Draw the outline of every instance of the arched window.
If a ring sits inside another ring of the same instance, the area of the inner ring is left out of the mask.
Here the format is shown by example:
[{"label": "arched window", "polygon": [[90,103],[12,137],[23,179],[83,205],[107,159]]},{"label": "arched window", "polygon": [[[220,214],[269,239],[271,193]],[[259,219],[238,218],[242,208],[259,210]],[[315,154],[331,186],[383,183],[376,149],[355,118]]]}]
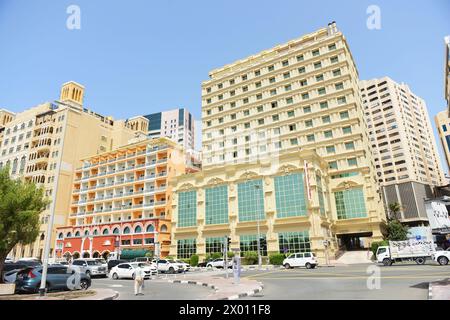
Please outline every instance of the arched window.
[{"label": "arched window", "polygon": [[75,234],[75,237],[79,237],[80,236],[80,232],[78,230]]},{"label": "arched window", "polygon": [[147,232],[154,232],[154,226],[151,224],[147,226],[146,231]]},{"label": "arched window", "polygon": [[142,232],[142,228],[140,226],[136,226],[134,230],[134,233],[141,233]]},{"label": "arched window", "polygon": [[113,233],[114,234],[119,234],[120,232],[119,228],[115,227],[117,228],[114,228]]},{"label": "arched window", "polygon": [[72,237],[71,231],[70,233],[69,231],[66,235],[66,237]]},{"label": "arched window", "polygon": [[104,229],[102,233],[104,235],[108,235],[109,233],[108,229]]},{"label": "arched window", "polygon": [[129,234],[130,232],[130,228],[129,227],[125,227],[124,231],[123,229],[123,234]]},{"label": "arched window", "polygon": [[58,238],[59,239],[63,239],[63,233],[59,233]]},{"label": "arched window", "polygon": [[93,235],[98,235],[98,229],[96,229],[93,231]]},{"label": "arched window", "polygon": [[89,235],[89,230],[85,230],[84,235],[87,236]]},{"label": "arched window", "polygon": [[167,226],[164,224],[163,224],[160,229],[161,232],[167,232]]}]

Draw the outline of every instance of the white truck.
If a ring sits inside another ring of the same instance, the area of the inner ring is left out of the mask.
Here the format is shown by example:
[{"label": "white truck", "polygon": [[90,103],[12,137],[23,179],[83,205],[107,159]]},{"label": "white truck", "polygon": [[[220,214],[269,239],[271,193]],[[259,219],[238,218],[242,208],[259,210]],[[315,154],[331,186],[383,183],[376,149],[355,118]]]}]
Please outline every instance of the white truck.
[{"label": "white truck", "polygon": [[383,265],[388,266],[392,265],[393,263],[407,261],[414,261],[418,264],[424,264],[427,258],[431,258],[431,256],[435,250],[433,241],[423,240],[414,240],[412,239],[404,241],[389,241],[389,246],[379,246],[376,253],[377,263],[383,263]]}]

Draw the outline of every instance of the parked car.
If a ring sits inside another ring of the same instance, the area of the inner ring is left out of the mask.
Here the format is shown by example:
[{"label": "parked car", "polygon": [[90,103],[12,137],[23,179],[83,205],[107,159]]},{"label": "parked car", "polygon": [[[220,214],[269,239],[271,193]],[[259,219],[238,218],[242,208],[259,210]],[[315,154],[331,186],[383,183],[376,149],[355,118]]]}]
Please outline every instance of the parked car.
[{"label": "parked car", "polygon": [[90,258],[86,258],[84,259],[78,259],[74,260],[71,266],[74,270],[78,270],[80,272],[84,273],[89,276],[98,276],[107,277],[108,275],[107,267],[103,265],[98,261],[95,259]]},{"label": "parked car", "polygon": [[156,264],[158,272],[167,273],[172,273],[170,274],[183,272],[183,267],[182,265],[177,263],[173,260],[160,259],[158,260],[154,260],[155,265]]},{"label": "parked car", "polygon": [[315,268],[318,264],[318,263],[314,254],[310,252],[306,252],[304,253],[294,253],[290,255],[285,259],[283,261],[283,266],[287,269],[289,269],[295,267],[306,267],[307,269],[311,269]]},{"label": "parked car", "polygon": [[129,278],[134,279],[135,275],[135,269],[139,266],[142,268],[145,274],[145,278],[150,278],[151,275],[157,274],[157,270],[156,267],[151,265],[147,263],[139,262],[132,262],[128,263],[123,263],[119,264],[111,269],[110,273],[110,277],[115,280],[122,278]]},{"label": "parked car", "polygon": [[94,258],[94,260],[99,261],[97,262],[101,263],[102,266],[106,268],[107,271],[108,269],[108,264],[106,260],[102,258]]},{"label": "parked car", "polygon": [[9,263],[4,265],[3,272],[4,272],[3,277],[3,281],[6,283],[13,283],[15,282],[17,273],[22,270],[28,267],[28,266],[24,264],[13,263]]},{"label": "parked car", "polygon": [[443,250],[435,251],[431,256],[433,260],[437,262],[441,265],[446,265],[449,263],[450,259],[450,248],[447,248],[447,250]]},{"label": "parked car", "polygon": [[208,263],[212,261],[212,259],[207,259],[209,260],[206,260],[202,262],[198,263],[198,265],[196,266],[201,267],[206,267]]},{"label": "parked car", "polygon": [[16,261],[17,264],[22,264],[27,266],[30,267],[42,266],[42,262],[39,259],[35,258],[22,258]]},{"label": "parked car", "polygon": [[155,259],[148,257],[139,257],[134,259],[133,258],[132,262],[143,262],[150,263]]},{"label": "parked car", "polygon": [[[206,267],[209,268],[214,268],[212,267],[219,268],[224,268],[225,266],[225,260],[222,258],[217,258],[219,259],[215,259],[207,263]],[[227,260],[228,268],[232,268],[232,264],[231,260]]]},{"label": "parked car", "polygon": [[190,264],[187,263],[183,261],[179,260],[175,260],[176,263],[180,264],[185,272],[190,270],[191,267]]},{"label": "parked car", "polygon": [[[46,286],[48,291],[60,291],[71,290],[71,288],[67,285],[70,284],[70,279],[76,271],[65,266],[49,266],[47,270],[47,275]],[[16,292],[21,293],[34,293],[38,292],[40,287],[42,274],[42,267],[30,267],[22,270],[17,273],[16,286]],[[91,285],[91,278],[84,273],[80,273],[80,280],[79,287],[84,290],[88,289]]]},{"label": "parked car", "polygon": [[5,259],[5,263],[13,263],[14,262],[13,259],[12,259],[8,257]]},{"label": "parked car", "polygon": [[121,259],[120,259],[115,259],[111,260],[108,260],[107,264],[107,268],[109,272],[113,267],[114,267],[121,263],[125,263],[129,261]]}]

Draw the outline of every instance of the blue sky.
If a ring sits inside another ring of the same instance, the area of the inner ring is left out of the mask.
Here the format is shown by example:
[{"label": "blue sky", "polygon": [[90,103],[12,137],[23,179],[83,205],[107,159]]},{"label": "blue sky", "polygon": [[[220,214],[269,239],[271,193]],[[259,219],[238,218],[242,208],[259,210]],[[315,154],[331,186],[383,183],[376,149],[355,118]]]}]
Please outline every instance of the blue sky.
[{"label": "blue sky", "polygon": [[[187,107],[199,120],[201,104],[201,81],[208,79],[208,71],[325,26],[333,19],[346,36],[356,62],[361,80],[388,75],[396,81],[408,83],[415,93],[426,100],[431,117],[444,108],[443,86],[444,54],[443,36],[450,34],[450,0],[422,1],[383,1],[377,0],[317,1],[297,1],[179,0],[154,1],[138,0],[121,1],[91,0],[0,0],[0,108],[17,111],[58,98],[60,85],[69,80],[74,80],[86,86],[85,104],[97,112],[117,119],[179,107]],[[67,6],[77,4],[81,10],[81,30],[66,29]],[[373,4],[381,8],[381,30],[370,30],[366,27],[367,7]]]}]

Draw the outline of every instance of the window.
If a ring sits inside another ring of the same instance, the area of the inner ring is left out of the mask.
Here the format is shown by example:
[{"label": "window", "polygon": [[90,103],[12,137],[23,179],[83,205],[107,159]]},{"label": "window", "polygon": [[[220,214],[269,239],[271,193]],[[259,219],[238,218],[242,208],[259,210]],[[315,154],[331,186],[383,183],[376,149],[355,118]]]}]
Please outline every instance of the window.
[{"label": "window", "polygon": [[277,94],[277,90],[276,89],[272,89],[271,91],[270,89],[270,95],[273,96]]},{"label": "window", "polygon": [[292,89],[291,85],[287,85],[284,87],[285,91],[290,91]]},{"label": "window", "polygon": [[316,78],[316,80],[317,82],[325,80],[324,79],[324,77],[322,73],[321,75],[317,75]]},{"label": "window", "polygon": [[315,137],[314,134],[311,134],[306,136],[308,142],[313,142],[315,141]]},{"label": "window", "polygon": [[206,248],[206,252],[207,254],[218,253],[222,253],[223,251],[224,237],[209,237],[205,239]]},{"label": "window", "polygon": [[255,87],[258,88],[260,88],[262,84],[259,80],[258,82],[255,83]]},{"label": "window", "polygon": [[290,253],[307,252],[311,251],[311,245],[309,237],[309,230],[293,232],[282,232],[278,233],[279,245],[279,252],[288,254]]},{"label": "window", "polygon": [[339,83],[335,84],[335,88],[336,90],[340,90],[344,88],[342,81],[341,83]]},{"label": "window", "polygon": [[[244,256],[246,252],[252,251],[255,252],[257,251],[258,235],[241,235],[240,238],[240,250],[241,256]],[[267,256],[267,252],[266,239],[266,235],[262,234],[261,233],[260,244],[260,251],[262,256]]]},{"label": "window", "polygon": [[287,116],[290,117],[294,117],[294,115],[295,115],[293,110],[291,110],[287,112]]},{"label": "window", "polygon": [[268,70],[269,72],[274,71],[274,65],[272,65],[268,67]]},{"label": "window", "polygon": [[332,138],[333,136],[332,131],[330,130],[326,130],[328,131],[324,131],[324,137],[327,138]]},{"label": "window", "polygon": [[313,50],[312,53],[313,56],[317,56],[321,54],[320,53],[319,49],[315,49],[317,50]]},{"label": "window", "polygon": [[296,138],[291,138],[290,140],[290,144],[293,145],[298,145],[298,139]]},{"label": "window", "polygon": [[345,97],[341,97],[337,98],[337,100],[338,104],[342,104],[346,103],[346,97],[344,96]]},{"label": "window", "polygon": [[349,117],[349,112],[347,111],[342,111],[344,112],[340,112],[340,118],[343,119],[348,119]]},{"label": "window", "polygon": [[227,185],[215,187],[205,189],[205,224],[221,224],[228,223],[228,198]]},{"label": "window", "polygon": [[357,159],[355,158],[351,158],[347,159],[348,166],[357,166]]},{"label": "window", "polygon": [[291,73],[287,72],[283,74],[283,78],[286,79],[290,78],[290,74]]},{"label": "window", "polygon": [[277,216],[279,218],[298,216],[306,216],[306,202],[305,197],[303,173],[296,173],[283,176],[276,176],[274,179]]},{"label": "window", "polygon": [[354,148],[354,143],[353,141],[351,142],[346,142],[345,145],[346,150],[354,150],[355,146]]},{"label": "window", "polygon": [[330,60],[331,63],[335,63],[338,62],[338,56],[333,56],[335,57],[331,57]]},{"label": "window", "polygon": [[328,45],[328,50],[331,51],[336,49],[336,44],[332,44]]},{"label": "window", "polygon": [[347,126],[342,128],[343,134],[350,134],[352,133],[351,126]]},{"label": "window", "polygon": [[264,119],[262,118],[263,119],[258,119],[258,125],[263,125],[264,123]]},{"label": "window", "polygon": [[334,193],[336,206],[337,214],[338,219],[348,219],[362,217],[366,217],[367,215],[365,204],[365,201],[362,188],[355,188],[349,190],[339,191]]},{"label": "window", "polygon": [[305,73],[306,70],[305,67],[302,67],[298,68],[299,75],[300,74]]},{"label": "window", "polygon": [[269,77],[269,83],[274,83],[275,81],[275,77],[271,77],[270,79]]},{"label": "window", "polygon": [[309,98],[309,94],[307,93],[303,93],[302,96],[303,101],[304,100]]},{"label": "window", "polygon": [[308,128],[313,127],[313,122],[310,118],[310,120],[305,121],[305,127]]},{"label": "window", "polygon": [[283,66],[288,66],[289,64],[288,60],[284,60],[283,62],[282,60],[282,66],[285,67]]},{"label": "window", "polygon": [[196,240],[195,238],[191,238],[189,239],[182,239],[177,241],[177,257],[180,259],[186,259],[191,258],[192,255],[196,254]]},{"label": "window", "polygon": [[320,107],[321,109],[325,109],[328,108],[328,102],[326,101],[322,102],[320,102]]},{"label": "window", "polygon": [[262,112],[263,110],[263,106],[258,106],[257,109],[258,112]]},{"label": "window", "polygon": [[307,85],[307,80],[305,79],[300,81],[300,86],[302,86],[302,87]]},{"label": "window", "polygon": [[332,122],[331,121],[330,117],[328,114],[327,116],[323,116],[322,119],[322,121],[324,124]]},{"label": "window", "polygon": [[310,113],[311,113],[311,107],[309,106],[305,106],[304,108],[303,106],[303,111],[305,114]]},{"label": "window", "polygon": [[304,56],[302,55],[298,55],[296,58],[298,62],[303,61],[304,60]]},{"label": "window", "polygon": [[279,115],[273,115],[272,117],[272,121],[278,121],[279,119]]},{"label": "window", "polygon": [[189,191],[185,192],[180,192],[178,202],[178,221],[179,227],[188,227],[196,225],[196,209],[197,202],[196,191]]},{"label": "window", "polygon": [[329,155],[331,153],[335,153],[335,146],[333,145],[332,146],[328,146],[327,145],[326,150]]},{"label": "window", "polygon": [[337,161],[332,161],[328,163],[329,167],[329,169],[338,169]]},{"label": "window", "polygon": [[340,76],[341,74],[341,70],[339,69],[335,69],[337,70],[333,70],[333,76]]},{"label": "window", "polygon": [[239,220],[240,222],[260,220],[264,220],[265,215],[264,212],[264,202],[263,185],[262,180],[252,180],[254,181],[243,182],[238,184],[238,204]]},{"label": "window", "polygon": [[326,90],[323,86],[321,89],[320,87],[317,91],[319,95],[322,95],[326,93]]},{"label": "window", "polygon": [[247,80],[247,75],[242,75],[241,80],[242,78],[242,82],[243,81]]},{"label": "window", "polygon": [[322,66],[321,62],[317,62],[315,63],[314,64],[314,68],[317,69],[321,68]]},{"label": "window", "polygon": [[292,104],[293,102],[293,98],[291,97],[287,98],[286,99],[286,104]]}]

